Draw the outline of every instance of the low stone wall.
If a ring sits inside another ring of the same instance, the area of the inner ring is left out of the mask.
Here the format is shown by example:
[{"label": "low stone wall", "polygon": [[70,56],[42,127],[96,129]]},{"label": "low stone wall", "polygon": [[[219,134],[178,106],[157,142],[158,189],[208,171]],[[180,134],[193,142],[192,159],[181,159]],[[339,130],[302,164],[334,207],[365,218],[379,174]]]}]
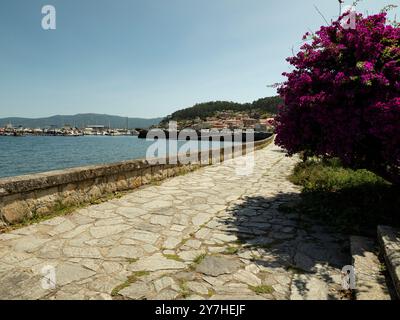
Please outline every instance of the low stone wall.
[{"label": "low stone wall", "polygon": [[[223,161],[225,157],[232,158],[242,156],[246,151],[245,143],[240,150],[232,152],[232,147],[198,153],[195,158],[191,160],[189,164],[182,164],[175,158],[168,158],[161,164],[151,164],[145,160],[135,160],[105,165],[96,165],[48,172],[0,179],[0,223],[7,224],[14,224],[33,217],[48,215],[61,208],[90,203],[115,192],[131,190],[150,183],[192,171],[200,167]],[[262,148],[274,139],[272,137],[254,143],[255,149]],[[219,159],[211,156],[219,153]],[[205,161],[200,159],[209,159]]]}]

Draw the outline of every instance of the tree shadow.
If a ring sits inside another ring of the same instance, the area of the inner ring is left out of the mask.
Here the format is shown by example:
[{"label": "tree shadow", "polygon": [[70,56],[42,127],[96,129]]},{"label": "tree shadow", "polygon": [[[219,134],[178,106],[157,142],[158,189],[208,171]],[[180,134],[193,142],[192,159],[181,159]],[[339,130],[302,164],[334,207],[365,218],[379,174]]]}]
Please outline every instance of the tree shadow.
[{"label": "tree shadow", "polygon": [[370,185],[366,184],[340,190],[336,191],[316,191],[303,193],[296,210],[303,215],[329,225],[343,233],[359,235],[376,238],[378,225],[400,226],[400,189],[396,186],[375,184]]},{"label": "tree shadow", "polygon": [[335,231],[327,225],[322,224],[301,215],[296,208],[301,201],[301,195],[294,193],[282,193],[272,197],[246,197],[241,204],[236,205],[229,210],[229,219],[224,218],[221,222],[225,224],[228,231],[236,236],[241,247],[239,257],[249,260],[256,265],[264,272],[273,274],[290,273],[294,274],[291,287],[296,289],[296,295],[304,297],[309,294],[315,297],[320,294],[318,287],[329,288],[334,290],[326,290],[326,299],[338,299],[337,295],[331,293],[341,291],[341,277],[340,272],[343,267],[351,263],[348,237]]}]

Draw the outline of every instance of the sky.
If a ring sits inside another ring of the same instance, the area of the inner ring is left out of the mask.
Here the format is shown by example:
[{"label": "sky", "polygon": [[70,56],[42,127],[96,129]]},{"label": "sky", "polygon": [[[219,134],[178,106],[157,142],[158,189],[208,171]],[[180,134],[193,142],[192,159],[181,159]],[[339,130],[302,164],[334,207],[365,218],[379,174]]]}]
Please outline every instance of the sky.
[{"label": "sky", "polygon": [[[202,102],[220,100],[240,102],[250,102],[263,97],[275,95],[276,90],[267,86],[284,80],[281,73],[291,69],[285,59],[302,44],[302,35],[309,30],[316,30],[326,22],[314,7],[314,3],[327,20],[335,19],[339,12],[338,0],[305,0],[299,1],[243,0],[0,0],[0,117],[18,116],[35,118],[59,114],[98,113],[147,118],[166,116],[177,110]],[[41,12],[43,5],[53,5],[56,9],[57,30],[43,30],[41,24],[43,16]],[[358,7],[358,11],[372,13],[378,12],[387,4],[400,4],[400,0],[363,0]],[[390,14],[400,16],[398,8]]]}]

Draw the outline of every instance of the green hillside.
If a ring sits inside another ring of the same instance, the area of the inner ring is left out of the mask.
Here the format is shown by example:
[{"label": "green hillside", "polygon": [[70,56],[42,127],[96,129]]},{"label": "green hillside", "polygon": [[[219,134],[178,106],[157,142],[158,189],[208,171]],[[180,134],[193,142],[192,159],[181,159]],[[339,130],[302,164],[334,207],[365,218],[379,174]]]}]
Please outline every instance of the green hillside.
[{"label": "green hillside", "polygon": [[266,115],[275,115],[278,111],[278,106],[282,103],[282,99],[278,96],[263,98],[250,103],[243,103],[245,104],[225,101],[216,101],[197,104],[192,107],[180,110],[163,119],[163,123],[164,123],[170,120],[178,121],[185,120],[191,120],[197,118],[204,120],[208,117],[214,116],[217,112],[228,111],[241,112],[256,113],[261,116]]}]

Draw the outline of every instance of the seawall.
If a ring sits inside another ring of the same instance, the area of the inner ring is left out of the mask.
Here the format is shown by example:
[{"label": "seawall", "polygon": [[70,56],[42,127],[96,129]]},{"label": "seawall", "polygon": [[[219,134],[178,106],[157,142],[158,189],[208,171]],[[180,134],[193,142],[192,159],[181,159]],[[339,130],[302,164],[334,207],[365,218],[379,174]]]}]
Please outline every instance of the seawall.
[{"label": "seawall", "polygon": [[[189,163],[182,163],[176,158],[171,157],[166,159],[162,159],[164,164],[152,164],[145,160],[134,160],[104,165],[97,165],[74,168],[0,179],[0,224],[11,225],[35,217],[45,216],[54,212],[59,208],[89,204],[102,198],[106,195],[122,191],[132,190],[136,188],[195,170],[201,167],[224,161],[224,160],[239,157],[246,153],[246,144],[242,144],[242,149],[236,150],[229,147],[198,152]],[[274,137],[254,142],[255,149],[262,148],[272,141]]]}]

